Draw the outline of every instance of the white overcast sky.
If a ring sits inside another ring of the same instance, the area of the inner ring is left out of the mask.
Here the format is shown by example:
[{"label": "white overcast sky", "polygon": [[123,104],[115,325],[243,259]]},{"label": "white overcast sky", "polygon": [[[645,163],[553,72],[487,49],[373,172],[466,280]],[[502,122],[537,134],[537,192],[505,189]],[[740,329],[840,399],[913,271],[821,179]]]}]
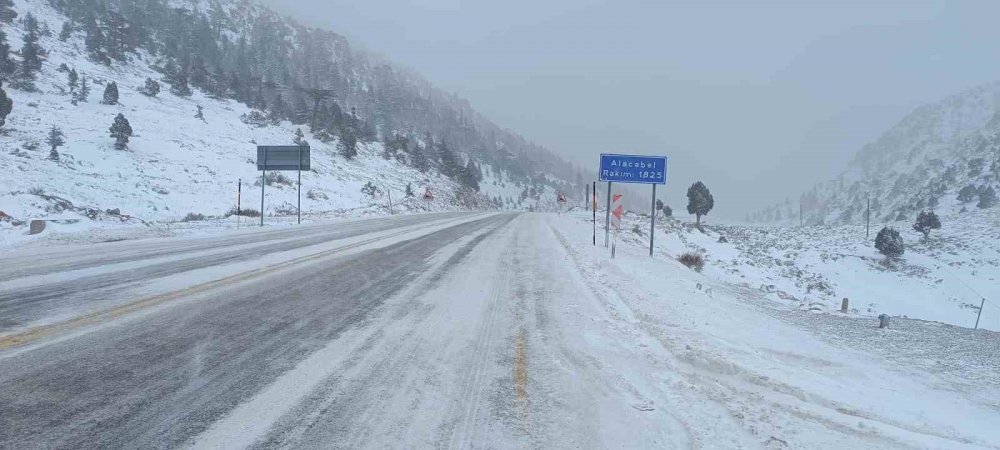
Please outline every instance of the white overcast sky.
[{"label": "white overcast sky", "polygon": [[835,1],[702,0],[698,1],[586,0],[302,0],[296,1],[260,0],[301,21],[342,33],[358,45],[417,71],[441,88],[461,95],[492,120],[589,167],[596,166],[600,152],[665,154],[672,158],[666,197],[675,210],[683,210],[683,194],[693,181],[703,180],[716,196],[716,216],[741,217],[746,212],[799,194],[821,180],[834,177],[861,146],[872,140],[916,106],[1000,77],[1000,1],[961,0]]}]

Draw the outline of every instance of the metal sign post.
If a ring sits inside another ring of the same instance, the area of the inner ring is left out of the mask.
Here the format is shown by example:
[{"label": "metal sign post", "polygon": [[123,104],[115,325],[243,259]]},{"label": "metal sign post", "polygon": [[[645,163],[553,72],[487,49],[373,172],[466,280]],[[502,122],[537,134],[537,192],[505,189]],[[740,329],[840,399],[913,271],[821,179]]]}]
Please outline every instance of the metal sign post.
[{"label": "metal sign post", "polygon": [[649,253],[651,257],[653,256],[654,244],[655,216],[656,218],[656,184],[652,184],[652,196],[651,217],[650,242]]},{"label": "metal sign post", "polygon": [[[602,154],[600,158],[600,165],[599,176],[600,180],[608,182],[608,218],[605,223],[610,223],[611,182],[653,184],[653,189],[650,241],[650,256],[652,256],[654,247],[656,188],[656,184],[666,184],[666,179],[668,160],[666,156],[623,155],[619,154]],[[610,231],[609,228],[606,232],[606,247]]]},{"label": "metal sign post", "polygon": [[[261,194],[260,226],[263,227],[264,223],[264,209],[266,178],[266,174],[268,157],[268,148],[264,146],[263,153],[263,161],[258,160],[258,164],[260,167],[263,163],[262,169]],[[258,148],[258,154],[260,151],[258,146]]]},{"label": "metal sign post", "polygon": [[239,225],[241,213],[241,188],[242,186],[241,179],[238,179],[238,187],[237,210],[237,228],[239,228]]},{"label": "metal sign post", "polygon": [[596,246],[596,212],[597,202],[596,185],[596,181],[592,184],[593,190],[591,196],[588,200],[591,204],[590,206],[592,211],[593,221],[593,246]]},{"label": "metal sign post", "polygon": [[606,249],[609,245],[610,229],[610,223],[611,201],[611,196],[612,182],[609,181],[608,184],[607,203],[606,208],[606,224],[605,228],[606,230],[605,245]]},{"label": "metal sign post", "polygon": [[261,216],[260,225],[263,226],[264,220],[264,206],[266,179],[267,170],[285,171],[298,170],[298,183],[297,190],[298,198],[297,213],[298,223],[301,223],[301,174],[302,170],[311,170],[310,146],[306,145],[284,146],[257,146],[257,167],[262,172],[261,187]]},{"label": "metal sign post", "polygon": [[301,144],[298,148],[298,174],[297,197],[297,223],[301,225],[301,176],[302,162],[302,158],[301,153],[302,147]]}]

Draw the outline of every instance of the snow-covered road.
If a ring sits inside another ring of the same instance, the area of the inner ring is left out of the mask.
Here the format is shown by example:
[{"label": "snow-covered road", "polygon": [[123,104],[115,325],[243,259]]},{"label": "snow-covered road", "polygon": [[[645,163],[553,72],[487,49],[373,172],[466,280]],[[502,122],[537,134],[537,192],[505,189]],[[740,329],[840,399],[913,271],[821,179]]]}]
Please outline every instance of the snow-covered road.
[{"label": "snow-covered road", "polygon": [[[318,225],[304,236],[231,236],[229,244],[193,246],[183,253],[170,241],[125,244],[158,248],[116,254],[116,261],[94,254],[92,262],[60,267],[39,263],[20,272],[0,271],[1,292],[44,293],[43,285],[65,283],[103,293],[101,280],[121,270],[174,280],[157,286],[123,287],[162,299],[110,315],[72,296],[54,322],[43,312],[18,314],[6,337],[37,328],[50,329],[0,351],[0,447],[386,448],[1000,448],[1000,389],[995,378],[929,372],[926,362],[907,367],[879,356],[876,349],[855,349],[798,325],[790,312],[775,311],[739,289],[712,281],[669,260],[650,259],[642,248],[623,247],[613,262],[602,247],[591,247],[589,226],[571,217],[539,214],[469,214],[355,222],[338,233]],[[179,258],[196,265],[197,278],[176,295],[150,294],[180,287],[170,269]],[[275,240],[301,246],[262,258],[236,257],[278,245]],[[130,307],[134,294],[100,307],[115,311]],[[901,335],[871,330],[871,340],[899,339]],[[89,314],[94,319],[66,328],[78,314]],[[998,355],[983,355],[986,365]]]}]

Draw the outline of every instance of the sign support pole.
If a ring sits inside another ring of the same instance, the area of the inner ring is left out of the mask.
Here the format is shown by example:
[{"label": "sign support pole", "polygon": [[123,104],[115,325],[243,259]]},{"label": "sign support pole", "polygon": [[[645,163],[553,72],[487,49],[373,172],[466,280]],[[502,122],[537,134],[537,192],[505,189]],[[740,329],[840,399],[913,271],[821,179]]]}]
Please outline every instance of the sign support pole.
[{"label": "sign support pole", "polygon": [[593,184],[593,191],[591,196],[589,196],[588,201],[590,204],[590,209],[592,210],[593,222],[593,246],[596,246],[596,180]]},{"label": "sign support pole", "polygon": [[238,187],[237,210],[237,228],[239,228],[239,225],[241,213],[241,188],[242,186],[241,179],[238,179]]},{"label": "sign support pole", "polygon": [[298,155],[298,188],[297,211],[297,223],[301,225],[301,168],[302,164],[301,146],[299,146]]},{"label": "sign support pole", "polygon": [[652,197],[651,216],[650,239],[650,256],[653,257],[654,243],[654,231],[655,227],[656,207],[656,184],[652,184]]},{"label": "sign support pole", "polygon": [[608,184],[607,195],[606,218],[606,226],[605,247],[607,248],[609,244],[610,230],[610,224],[611,202],[611,196],[612,182],[609,181]]},{"label": "sign support pole", "polygon": [[260,222],[260,226],[263,227],[264,223],[264,195],[266,183],[266,177],[267,149],[265,146],[264,151],[264,164],[262,172],[261,189],[261,208],[260,215],[261,213]]}]

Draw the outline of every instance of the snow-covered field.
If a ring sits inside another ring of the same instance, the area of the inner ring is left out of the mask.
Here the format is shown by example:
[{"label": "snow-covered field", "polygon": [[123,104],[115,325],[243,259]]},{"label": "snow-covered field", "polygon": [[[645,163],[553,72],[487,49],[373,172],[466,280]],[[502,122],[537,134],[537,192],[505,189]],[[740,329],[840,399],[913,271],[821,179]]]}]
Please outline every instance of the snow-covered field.
[{"label": "snow-covered field", "polygon": [[[897,263],[886,266],[884,257],[873,247],[874,237],[882,227],[873,225],[870,237],[866,239],[864,226],[775,226],[707,225],[704,233],[679,220],[659,218],[656,238],[658,254],[672,259],[686,252],[700,253],[706,258],[705,276],[765,295],[777,302],[805,310],[839,313],[843,298],[849,299],[849,315],[871,317],[881,314],[941,322],[970,328],[974,326],[982,299],[986,299],[979,327],[1000,331],[1000,210],[977,210],[942,217],[943,229],[933,231],[928,242],[906,222],[889,223],[902,233],[907,251]],[[623,221],[623,240],[639,245],[648,245],[649,218],[630,214]],[[582,214],[579,220],[590,220]]]},{"label": "snow-covered field", "polygon": [[[685,444],[717,448],[755,447],[778,448],[1000,448],[1000,333],[895,317],[889,330],[878,330],[875,319],[860,315],[816,314],[754,288],[748,289],[731,282],[741,277],[718,267],[720,261],[736,260],[740,250],[713,244],[718,237],[683,231],[667,239],[653,259],[635,238],[624,238],[613,261],[599,237],[597,247],[591,246],[591,226],[581,213],[551,219],[556,240],[565,248],[581,279],[604,305],[607,316],[595,316],[579,327],[584,341],[631,342],[635,354],[613,351],[597,356],[605,370],[614,374],[641,399],[638,408],[658,417],[657,422],[674,420],[694,438]],[[711,259],[702,275],[667,257],[694,244],[708,247]],[[897,283],[884,279],[880,282],[891,286]]]}]

